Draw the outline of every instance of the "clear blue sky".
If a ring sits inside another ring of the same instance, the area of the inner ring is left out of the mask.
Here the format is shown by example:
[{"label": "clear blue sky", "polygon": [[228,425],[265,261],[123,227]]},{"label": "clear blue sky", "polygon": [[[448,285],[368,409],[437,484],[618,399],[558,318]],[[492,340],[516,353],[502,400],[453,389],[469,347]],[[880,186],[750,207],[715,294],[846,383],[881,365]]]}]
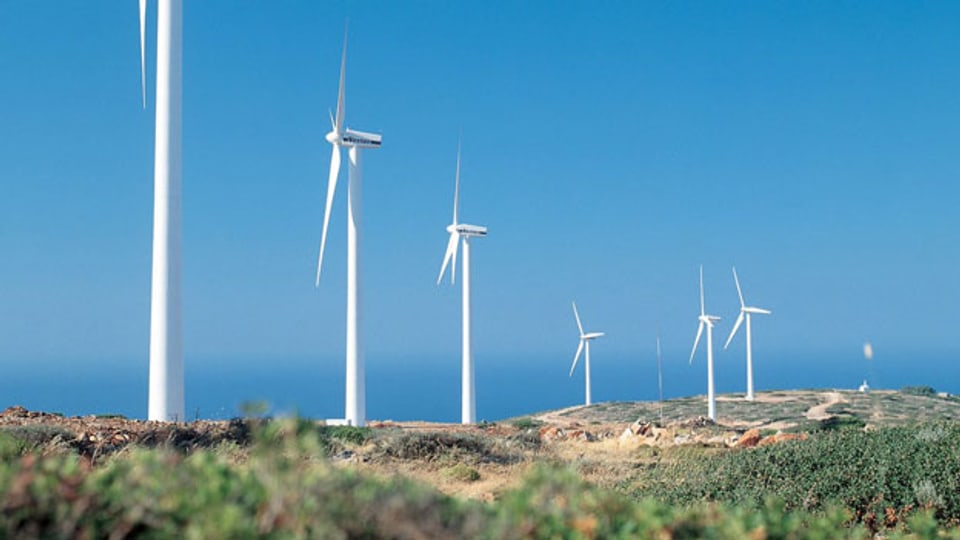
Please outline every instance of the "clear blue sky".
[{"label": "clear blue sky", "polygon": [[[345,174],[335,204],[323,284],[313,288],[330,150],[328,109],[334,106],[344,19],[350,20],[347,90],[347,125],[384,133],[383,149],[365,153],[363,245],[367,352],[406,358],[456,357],[459,349],[459,287],[435,286],[449,221],[458,130],[463,130],[462,218],[491,230],[473,249],[477,358],[556,354],[565,369],[577,345],[570,301],[576,298],[588,328],[608,332],[596,353],[651,355],[656,324],[661,322],[667,350],[684,363],[696,329],[698,264],[705,265],[708,310],[724,318],[717,331],[725,339],[738,305],[729,267],[737,265],[750,302],[775,311],[755,325],[756,346],[769,353],[858,354],[863,340],[872,340],[879,355],[891,350],[956,354],[960,213],[960,4],[947,2],[356,2],[187,0],[184,17],[184,316],[186,361],[339,358],[344,348]],[[149,319],[155,33],[153,1],[148,29],[148,111],[140,110],[137,2],[43,2],[0,0],[0,362],[146,366]]]}]

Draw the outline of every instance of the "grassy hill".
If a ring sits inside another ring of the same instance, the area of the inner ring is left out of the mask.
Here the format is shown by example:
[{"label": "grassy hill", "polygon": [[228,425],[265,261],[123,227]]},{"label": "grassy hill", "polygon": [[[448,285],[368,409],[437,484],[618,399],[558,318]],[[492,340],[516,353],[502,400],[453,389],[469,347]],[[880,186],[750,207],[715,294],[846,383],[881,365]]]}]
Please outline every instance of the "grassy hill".
[{"label": "grassy hill", "polygon": [[[816,428],[817,422],[831,416],[853,417],[873,426],[895,426],[919,421],[960,420],[960,399],[952,396],[941,396],[931,389],[921,387],[904,391],[876,390],[865,393],[848,390],[799,390],[758,392],[754,401],[745,401],[741,395],[722,394],[717,397],[717,424],[737,428],[749,427],[799,430]],[[659,421],[660,405],[656,402],[607,402],[585,407],[576,407],[535,415],[539,418],[557,418],[589,423],[624,423],[638,420]],[[705,395],[666,400],[662,404],[664,424],[676,423],[706,415],[707,404]]]}]

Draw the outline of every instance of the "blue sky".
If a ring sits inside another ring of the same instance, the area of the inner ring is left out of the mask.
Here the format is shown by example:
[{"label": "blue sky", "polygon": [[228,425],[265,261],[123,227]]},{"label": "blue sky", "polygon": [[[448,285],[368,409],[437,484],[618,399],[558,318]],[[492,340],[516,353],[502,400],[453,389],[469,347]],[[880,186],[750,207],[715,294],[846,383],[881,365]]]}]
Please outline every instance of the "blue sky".
[{"label": "blue sky", "polygon": [[[724,339],[738,308],[730,267],[737,265],[749,301],[775,312],[754,324],[757,354],[858,356],[863,340],[873,341],[880,360],[887,351],[956,355],[954,310],[957,303],[960,106],[960,5],[942,2],[345,2],[187,1],[184,17],[184,347],[188,362],[314,361],[341,358],[344,345],[346,174],[337,192],[322,286],[313,286],[329,159],[327,110],[334,106],[344,19],[351,20],[347,76],[347,125],[384,134],[383,149],[365,153],[363,270],[366,347],[370,355],[455,361],[459,352],[459,287],[435,286],[450,217],[458,131],[463,130],[462,218],[491,229],[472,249],[477,359],[554,355],[565,370],[577,345],[570,301],[576,298],[587,327],[608,332],[594,354],[651,355],[658,321],[672,361],[685,362],[697,326],[697,266],[704,263],[708,310],[724,318],[717,331]],[[153,2],[148,29],[148,111],[140,109],[137,2],[38,2],[0,0],[0,253],[0,360],[58,366],[82,363],[146,371],[149,312],[155,35]]]}]

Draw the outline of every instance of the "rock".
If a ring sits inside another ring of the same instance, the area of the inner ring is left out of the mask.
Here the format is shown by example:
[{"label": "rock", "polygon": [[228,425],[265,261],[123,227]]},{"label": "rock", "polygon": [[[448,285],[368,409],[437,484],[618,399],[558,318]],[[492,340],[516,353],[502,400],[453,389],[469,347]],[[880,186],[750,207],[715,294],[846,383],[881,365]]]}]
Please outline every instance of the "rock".
[{"label": "rock", "polygon": [[699,428],[717,425],[714,421],[706,417],[702,416],[698,416],[691,419],[678,424],[682,427],[691,428]]},{"label": "rock", "polygon": [[740,447],[753,447],[758,445],[761,441],[761,436],[759,430],[754,428],[747,431],[736,441],[735,446]]},{"label": "rock", "polygon": [[636,435],[641,436],[646,436],[652,431],[653,427],[651,423],[646,422],[642,420],[638,420],[632,424],[629,429]]},{"label": "rock", "polygon": [[29,417],[30,414],[28,410],[21,406],[18,405],[9,407],[2,412],[0,416],[14,418],[24,418]]},{"label": "rock", "polygon": [[571,440],[577,439],[588,442],[592,442],[597,440],[597,436],[590,432],[578,429],[574,429],[566,433],[566,439]]},{"label": "rock", "polygon": [[540,428],[538,432],[539,437],[542,441],[546,441],[555,440],[563,436],[563,430],[555,426],[548,425]]},{"label": "rock", "polygon": [[758,446],[766,446],[792,440],[806,440],[808,437],[806,433],[797,434],[795,433],[779,433],[766,438],[765,438],[759,442]]}]

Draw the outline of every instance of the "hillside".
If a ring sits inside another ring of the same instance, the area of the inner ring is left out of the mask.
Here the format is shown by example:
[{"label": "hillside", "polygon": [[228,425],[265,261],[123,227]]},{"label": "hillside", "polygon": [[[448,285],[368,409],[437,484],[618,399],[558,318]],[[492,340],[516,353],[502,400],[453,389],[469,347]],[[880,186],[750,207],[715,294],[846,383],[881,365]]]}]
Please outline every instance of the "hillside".
[{"label": "hillside", "polygon": [[[659,405],[655,402],[612,402],[545,412],[500,422],[467,426],[421,422],[373,421],[360,439],[345,442],[331,441],[327,451],[334,464],[388,477],[400,475],[428,483],[449,494],[488,500],[515,484],[531,466],[541,462],[573,464],[587,480],[602,486],[622,486],[636,471],[663,457],[654,450],[692,445],[721,448],[777,442],[830,429],[908,425],[915,422],[960,419],[960,401],[928,392],[922,395],[895,391],[874,391],[867,394],[836,389],[759,392],[754,403],[735,395],[719,395],[717,425],[702,418],[707,406],[703,396],[668,400],[663,403],[663,425],[659,424]],[[251,429],[244,421],[201,421],[175,425],[97,416],[67,417],[11,408],[0,415],[0,432],[25,441],[24,445],[75,452],[95,462],[133,446],[171,446],[186,452],[207,447],[243,461]],[[741,440],[751,428],[754,441]]]},{"label": "hillside", "polygon": [[[245,419],[168,424],[92,416],[71,418],[12,407],[0,414],[0,493],[0,528],[13,537],[33,537],[50,513],[86,516],[84,509],[131,507],[125,520],[151,507],[126,498],[112,499],[115,489],[163,489],[186,498],[164,512],[185,516],[177,524],[194,524],[206,501],[228,496],[234,505],[255,505],[257,527],[280,528],[299,521],[262,521],[262,507],[248,496],[271,491],[297,508],[315,507],[298,490],[284,491],[284,482],[309,482],[309,488],[333,505],[351,504],[370,520],[330,515],[332,526],[363,531],[378,519],[381,506],[370,506],[361,495],[329,486],[361,484],[368,494],[401,506],[413,529],[438,526],[435,517],[450,510],[463,521],[443,522],[463,533],[474,525],[496,523],[506,514],[510,532],[536,512],[535,527],[569,532],[569,528],[621,527],[626,538],[638,527],[672,531],[671,521],[649,521],[649,511],[699,527],[721,528],[718,538],[741,538],[747,530],[768,530],[787,522],[792,529],[807,530],[813,519],[826,530],[845,527],[844,537],[862,537],[862,526],[871,531],[904,527],[956,527],[960,522],[960,457],[955,450],[960,441],[960,402],[918,388],[908,392],[883,391],[867,394],[829,390],[765,392],[750,404],[735,396],[720,396],[716,425],[698,415],[706,409],[703,397],[665,401],[660,425],[658,403],[608,403],[545,412],[501,422],[467,426],[418,422],[372,422],[369,428],[320,425],[308,420]],[[31,480],[43,474],[64,485],[54,494]],[[729,514],[703,513],[705,500],[737,509]],[[573,496],[582,508],[556,522]],[[376,526],[392,532],[396,522],[385,518]],[[215,480],[196,500],[187,494]],[[94,514],[74,523],[106,523]],[[279,484],[273,476],[281,471],[293,475]],[[610,505],[601,511],[590,506],[601,500]],[[635,516],[619,523],[625,508]],[[438,505],[424,515],[420,504]],[[782,507],[766,503],[771,497],[782,500]],[[150,528],[166,523],[155,519],[145,525]],[[612,521],[596,522],[596,511]],[[168,474],[185,466],[189,472]],[[203,475],[213,475],[191,488]]]}]

